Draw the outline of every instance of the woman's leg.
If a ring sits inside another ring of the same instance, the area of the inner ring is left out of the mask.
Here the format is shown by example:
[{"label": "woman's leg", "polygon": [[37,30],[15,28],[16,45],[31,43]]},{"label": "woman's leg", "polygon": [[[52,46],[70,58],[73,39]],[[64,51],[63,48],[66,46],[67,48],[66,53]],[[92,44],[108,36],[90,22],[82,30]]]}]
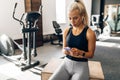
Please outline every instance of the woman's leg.
[{"label": "woman's leg", "polygon": [[74,71],[74,73],[71,79],[72,80],[89,80],[89,73],[88,62],[75,62],[74,65],[73,73]]},{"label": "woman's leg", "polygon": [[57,67],[57,69],[52,75],[49,79],[50,80],[69,80],[70,76],[67,71],[65,66],[66,62],[65,64],[66,61],[64,61],[59,67],[58,69]]}]

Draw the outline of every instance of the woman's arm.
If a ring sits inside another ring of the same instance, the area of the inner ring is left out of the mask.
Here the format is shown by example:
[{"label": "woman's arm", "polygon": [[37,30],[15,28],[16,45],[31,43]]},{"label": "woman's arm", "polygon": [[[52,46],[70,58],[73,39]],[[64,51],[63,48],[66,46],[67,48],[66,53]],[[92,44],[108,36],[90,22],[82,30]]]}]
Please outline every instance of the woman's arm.
[{"label": "woman's arm", "polygon": [[94,52],[96,47],[96,37],[94,31],[89,28],[87,32],[87,35],[86,35],[88,42],[88,52],[85,52],[85,56],[84,57],[88,58],[92,58],[94,56]]},{"label": "woman's arm", "polygon": [[64,30],[63,35],[63,49],[62,50],[64,54],[69,55],[71,53],[67,50],[65,50],[65,47],[67,47],[66,40],[67,35],[70,28],[68,27]]}]

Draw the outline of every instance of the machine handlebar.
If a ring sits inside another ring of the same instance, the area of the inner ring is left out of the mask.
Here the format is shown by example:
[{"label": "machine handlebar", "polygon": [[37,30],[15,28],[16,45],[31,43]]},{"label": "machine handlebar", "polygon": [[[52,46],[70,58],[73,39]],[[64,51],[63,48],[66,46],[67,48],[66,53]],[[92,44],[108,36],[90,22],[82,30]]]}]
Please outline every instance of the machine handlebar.
[{"label": "machine handlebar", "polygon": [[24,17],[24,13],[21,18],[21,19],[19,19],[15,17],[15,13],[17,5],[17,3],[15,3],[13,14],[12,16],[13,18],[14,19],[20,22],[21,26],[22,24],[24,29],[25,27],[25,25],[23,21],[22,22],[23,15]]}]

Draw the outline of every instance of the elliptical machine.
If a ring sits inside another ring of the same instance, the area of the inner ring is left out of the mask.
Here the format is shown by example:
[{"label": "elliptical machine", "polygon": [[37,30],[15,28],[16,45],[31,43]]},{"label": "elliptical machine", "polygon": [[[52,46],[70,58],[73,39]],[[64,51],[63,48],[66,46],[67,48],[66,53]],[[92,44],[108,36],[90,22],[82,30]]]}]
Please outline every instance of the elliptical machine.
[{"label": "elliptical machine", "polygon": [[[23,15],[24,17],[24,13],[21,18],[21,19],[17,19],[15,16],[15,12],[17,4],[17,2],[14,7],[13,16],[13,18],[19,22],[20,22],[20,23],[22,26],[22,32],[23,36],[22,34],[23,37],[22,42],[23,46],[22,47],[16,42],[6,35],[4,35],[0,36],[0,47],[1,55],[5,57],[7,59],[14,62],[15,61],[11,58],[10,57],[14,55],[15,50],[14,48],[14,44],[16,44],[21,51],[22,49],[22,53],[18,59],[17,57],[17,61],[21,62],[20,63],[19,65],[17,62],[17,65],[21,66],[21,70],[23,71],[29,69],[38,65],[39,65],[40,62],[38,61],[34,61],[32,64],[31,57],[32,54],[35,58],[37,56],[36,45],[36,32],[40,30],[39,29],[36,25],[36,24],[38,20],[39,16],[41,16],[40,13],[33,11],[35,12],[30,12],[26,13],[26,24],[22,21]],[[7,40],[2,40],[2,39],[6,39]]]}]

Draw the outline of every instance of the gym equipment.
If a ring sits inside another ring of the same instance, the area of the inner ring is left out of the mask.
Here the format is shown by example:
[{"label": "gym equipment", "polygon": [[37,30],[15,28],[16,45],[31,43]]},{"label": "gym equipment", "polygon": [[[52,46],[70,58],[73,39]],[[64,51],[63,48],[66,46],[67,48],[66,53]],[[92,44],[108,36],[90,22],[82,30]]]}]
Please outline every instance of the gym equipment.
[{"label": "gym equipment", "polygon": [[1,55],[3,53],[8,56],[14,55],[15,53],[14,44],[11,38],[4,34],[3,34],[1,35],[0,36],[0,49]]},{"label": "gym equipment", "polygon": [[[99,17],[101,16],[96,14],[96,15],[92,15],[92,25],[91,28],[95,33],[96,34],[96,38],[97,40],[100,40],[100,38],[102,38],[102,37],[107,37],[107,36],[110,36],[111,33],[111,28],[110,25],[108,24],[107,19],[108,19],[108,15],[103,19],[103,22],[104,24],[103,24],[103,30],[102,31],[99,24],[101,23],[99,22]],[[102,32],[103,31],[103,32]]]},{"label": "gym equipment", "polygon": [[102,35],[106,36],[110,36],[112,31],[112,30],[107,20],[108,18],[108,14],[103,20],[104,25],[103,23],[104,26]]},{"label": "gym equipment", "polygon": [[91,28],[95,33],[96,35],[96,40],[98,40],[98,37],[101,33],[100,24],[99,26],[99,21],[100,15],[96,14],[97,15],[92,15],[91,20],[92,25]]},{"label": "gym equipment", "polygon": [[[6,35],[2,35],[0,38],[0,47],[1,55],[5,57],[7,59],[14,62],[15,61],[11,58],[15,53],[14,44],[16,44],[21,51],[22,49],[22,55],[21,53],[20,57],[16,60],[20,62],[20,64],[16,64],[22,66],[21,69],[23,71],[36,66],[40,64],[39,63],[41,62],[37,61],[32,62],[31,60],[31,56],[32,54],[35,58],[37,56],[36,45],[35,40],[36,42],[36,32],[40,30],[39,29],[36,25],[36,24],[38,20],[39,16],[41,16],[40,13],[39,13],[36,11],[25,13],[22,15],[21,19],[17,19],[15,16],[15,12],[17,4],[17,2],[14,7],[13,16],[13,18],[19,22],[20,22],[20,23],[22,26],[22,35],[23,33],[22,37],[23,35],[22,44],[23,44],[22,47],[16,42],[10,38],[10,37]],[[26,13],[26,17],[25,22],[22,21],[23,15],[24,17]]]},{"label": "gym equipment", "polygon": [[[52,21],[52,23],[56,33],[51,36],[51,44],[56,45],[62,45],[62,28],[61,30],[59,23],[58,25],[57,21]],[[52,37],[54,36],[57,36],[58,40],[58,43],[56,43],[54,42]]]}]

